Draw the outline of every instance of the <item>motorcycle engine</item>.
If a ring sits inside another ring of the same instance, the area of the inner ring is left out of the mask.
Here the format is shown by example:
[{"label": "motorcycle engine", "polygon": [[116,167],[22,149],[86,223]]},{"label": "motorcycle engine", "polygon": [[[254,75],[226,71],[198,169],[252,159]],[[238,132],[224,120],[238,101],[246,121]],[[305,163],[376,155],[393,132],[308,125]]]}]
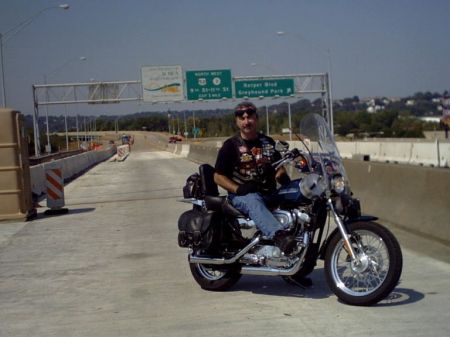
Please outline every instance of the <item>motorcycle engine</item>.
[{"label": "motorcycle engine", "polygon": [[[303,231],[305,224],[310,223],[310,218],[308,214],[298,209],[286,210],[282,210],[278,209],[272,212],[272,213],[276,219],[280,222],[285,230],[294,229],[298,225],[302,226],[299,228]],[[249,239],[253,237],[257,230],[256,225],[253,220],[249,219],[241,218],[237,219],[243,237]]]},{"label": "motorcycle engine", "polygon": [[240,262],[245,264],[252,265],[256,265],[274,267],[286,267],[289,263],[289,259],[283,256],[282,256],[281,252],[279,248],[275,246],[264,245],[256,247],[251,253],[245,254],[240,260]]},{"label": "motorcycle engine", "polygon": [[303,230],[305,224],[310,222],[310,218],[308,214],[298,209],[286,210],[279,210],[279,209],[272,212],[274,216],[283,226],[286,230],[290,229],[294,229],[298,224],[301,225],[301,230]]},{"label": "motorcycle engine", "polygon": [[[241,258],[240,262],[245,264],[254,265],[263,265],[276,268],[289,266],[290,262],[289,258],[282,255],[280,250],[278,247],[270,245],[257,246],[251,253],[246,254]],[[300,231],[303,232],[305,225],[310,222],[310,218],[308,214],[298,209],[284,210],[278,209],[272,212],[274,216],[282,225],[285,230],[294,229],[295,227],[299,227]],[[238,221],[241,231],[242,236],[246,238],[251,238],[256,233],[257,228],[253,220],[240,218]]]}]

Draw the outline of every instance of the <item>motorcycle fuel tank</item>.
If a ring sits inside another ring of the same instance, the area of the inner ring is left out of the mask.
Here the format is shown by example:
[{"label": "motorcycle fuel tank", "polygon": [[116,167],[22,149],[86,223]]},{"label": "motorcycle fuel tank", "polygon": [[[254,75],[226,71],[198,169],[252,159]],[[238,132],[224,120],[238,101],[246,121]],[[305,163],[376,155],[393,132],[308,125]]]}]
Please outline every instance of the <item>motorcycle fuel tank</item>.
[{"label": "motorcycle fuel tank", "polygon": [[282,203],[298,203],[300,204],[307,203],[309,200],[304,197],[301,192],[299,187],[300,179],[295,179],[290,182],[290,183],[286,185],[281,187],[278,191],[278,200]]}]

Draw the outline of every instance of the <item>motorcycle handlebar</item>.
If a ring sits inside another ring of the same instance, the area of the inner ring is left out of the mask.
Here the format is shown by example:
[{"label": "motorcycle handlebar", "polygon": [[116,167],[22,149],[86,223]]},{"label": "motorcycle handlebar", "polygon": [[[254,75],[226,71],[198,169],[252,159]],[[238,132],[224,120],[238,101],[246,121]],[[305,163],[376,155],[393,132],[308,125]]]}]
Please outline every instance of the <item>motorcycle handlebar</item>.
[{"label": "motorcycle handlebar", "polygon": [[293,149],[288,151],[284,154],[283,155],[281,159],[273,163],[272,166],[276,169],[277,169],[286,163],[291,161],[300,156],[301,154],[301,152],[296,148]]}]

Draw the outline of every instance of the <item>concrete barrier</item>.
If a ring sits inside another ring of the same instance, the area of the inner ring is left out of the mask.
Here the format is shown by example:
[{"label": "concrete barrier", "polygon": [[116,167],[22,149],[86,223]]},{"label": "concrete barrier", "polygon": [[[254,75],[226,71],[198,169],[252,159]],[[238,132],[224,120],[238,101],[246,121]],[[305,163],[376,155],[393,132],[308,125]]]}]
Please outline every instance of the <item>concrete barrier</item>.
[{"label": "concrete barrier", "polygon": [[[357,154],[356,142],[338,142],[337,145],[339,149],[341,156],[346,159],[350,159],[356,154]],[[291,147],[299,147],[292,144]],[[288,143],[292,143],[294,142],[290,142]]]},{"label": "concrete barrier", "polygon": [[173,153],[175,153],[176,149],[176,144],[172,143],[168,144],[167,143],[166,151]]},{"label": "concrete barrier", "polygon": [[435,167],[439,167],[439,146],[437,141],[434,143],[416,143],[412,144],[411,153],[411,157],[409,163],[411,164],[431,166]]},{"label": "concrete barrier", "polygon": [[[57,162],[62,166],[62,172],[64,181],[66,183],[94,165],[111,157],[116,151],[115,146],[108,149],[99,151],[91,151],[70,157],[59,159],[53,162]],[[53,163],[49,162],[30,167],[31,187],[32,191],[35,195],[40,196],[46,193],[46,180],[45,176],[46,166]]]},{"label": "concrete barrier", "polygon": [[337,142],[337,146],[343,158],[347,159],[351,158],[368,156],[372,162],[373,161],[406,164],[446,168],[450,167],[450,143],[438,140],[432,141],[391,141],[368,141],[346,142]]},{"label": "concrete barrier", "polygon": [[178,155],[182,154],[181,153],[182,148],[182,144],[177,143],[175,149],[174,153]]},{"label": "concrete barrier", "polygon": [[187,156],[187,158],[195,162],[200,163],[207,163],[214,166],[219,148],[218,148],[214,146],[210,146],[191,144],[190,146],[189,153]]},{"label": "concrete barrier", "polygon": [[395,165],[382,163],[345,160],[345,166],[354,193],[361,201],[362,208],[364,213],[375,215],[407,230],[430,237],[446,244],[450,244],[450,170],[442,169],[404,165]]},{"label": "concrete barrier", "polygon": [[444,167],[449,168],[450,166],[450,143],[444,143],[440,142],[439,145],[438,149],[439,151],[439,167]]},{"label": "concrete barrier", "polygon": [[190,149],[190,145],[188,144],[182,144],[181,153],[180,151],[180,156],[185,157],[187,157],[189,155]]},{"label": "concrete barrier", "polygon": [[378,142],[380,150],[377,157],[373,157],[374,160],[392,163],[406,163],[404,164],[410,163],[411,159],[412,143],[408,142]]},{"label": "concrete barrier", "polygon": [[130,152],[130,147],[127,143],[126,145],[122,145],[117,147],[117,160],[120,161],[124,161],[128,156]]},{"label": "concrete barrier", "polygon": [[355,151],[350,158],[352,158],[356,155],[367,156],[372,160],[380,160],[381,155],[381,151],[380,144],[376,142],[355,142]]}]

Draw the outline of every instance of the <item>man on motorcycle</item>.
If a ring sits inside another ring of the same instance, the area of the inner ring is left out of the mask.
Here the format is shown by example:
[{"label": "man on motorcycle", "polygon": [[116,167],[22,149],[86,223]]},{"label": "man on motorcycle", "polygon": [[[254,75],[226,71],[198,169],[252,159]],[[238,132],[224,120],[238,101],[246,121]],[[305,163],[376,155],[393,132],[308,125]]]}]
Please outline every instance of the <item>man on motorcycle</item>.
[{"label": "man on motorcycle", "polygon": [[255,105],[249,102],[244,102],[237,105],[235,109],[235,121],[240,133],[225,141],[218,154],[215,166],[214,182],[229,192],[229,199],[233,206],[251,218],[255,223],[257,227],[267,239],[272,239],[279,248],[286,254],[291,253],[295,246],[295,238],[287,232],[266,206],[266,202],[270,200],[273,193],[276,189],[276,181],[283,185],[291,180],[282,166],[276,172],[271,164],[281,158],[279,153],[275,149],[275,143],[273,139],[257,132],[258,117]]}]

